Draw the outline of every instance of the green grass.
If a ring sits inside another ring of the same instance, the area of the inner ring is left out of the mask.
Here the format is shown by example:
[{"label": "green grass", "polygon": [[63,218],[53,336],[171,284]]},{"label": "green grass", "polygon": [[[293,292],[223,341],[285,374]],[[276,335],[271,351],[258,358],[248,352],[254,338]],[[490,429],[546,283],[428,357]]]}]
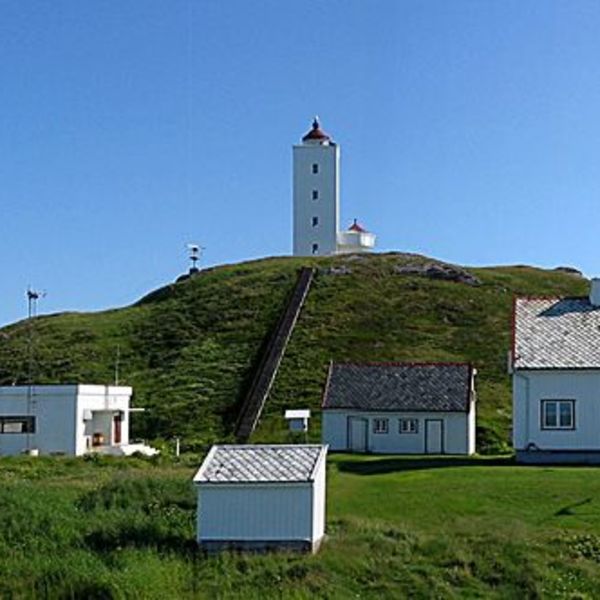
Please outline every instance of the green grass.
[{"label": "green grass", "polygon": [[[154,440],[179,435],[187,449],[201,450],[215,440],[230,439],[239,404],[248,387],[263,346],[293,286],[299,266],[313,264],[319,271],[285,356],[255,440],[283,440],[286,436],[282,410],[288,407],[318,408],[329,360],[411,361],[444,360],[472,361],[479,370],[478,439],[480,452],[507,451],[510,420],[510,382],[506,372],[506,355],[510,345],[511,309],[513,294],[586,294],[587,281],[561,272],[523,267],[471,268],[483,285],[475,286],[397,274],[395,268],[425,258],[392,253],[367,256],[312,259],[275,258],[209,269],[193,279],[158,289],[133,306],[99,313],[82,314],[68,313],[35,320],[36,383],[112,383],[116,353],[120,349],[122,383],[134,385],[136,404],[150,409],[134,419],[134,434]],[[27,326],[22,322],[0,330],[0,386],[27,382]],[[331,265],[344,265],[353,271],[348,275],[330,275]],[[314,440],[319,438],[318,415],[310,432]]]},{"label": "green grass", "polygon": [[592,468],[515,466],[509,458],[467,459],[439,458],[365,457],[334,455],[328,463],[328,539],[317,556],[278,553],[265,555],[229,554],[206,558],[195,549],[195,494],[190,481],[199,457],[184,458],[178,464],[164,460],[118,459],[4,458],[0,463],[0,597],[99,598],[347,598],[351,597],[480,598],[596,598],[600,593],[600,471]]}]

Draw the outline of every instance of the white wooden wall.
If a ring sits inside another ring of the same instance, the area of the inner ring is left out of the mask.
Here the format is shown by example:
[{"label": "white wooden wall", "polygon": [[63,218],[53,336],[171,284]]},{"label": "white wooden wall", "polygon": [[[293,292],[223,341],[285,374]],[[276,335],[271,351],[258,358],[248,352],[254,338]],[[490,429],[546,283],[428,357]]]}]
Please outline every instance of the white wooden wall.
[{"label": "white wooden wall", "polygon": [[[600,370],[571,371],[565,370],[553,370],[551,371],[518,371],[513,374],[513,443],[516,450],[524,450],[531,443],[536,444],[540,450],[600,450]],[[575,430],[541,430],[541,400],[575,400]]]},{"label": "white wooden wall", "polygon": [[[472,404],[471,417],[466,413],[423,412],[407,413],[378,413],[338,410],[324,410],[322,418],[322,442],[330,445],[330,451],[344,451],[349,450],[348,429],[348,417],[355,417],[367,419],[368,423],[368,451],[375,453],[402,454],[425,454],[425,419],[441,419],[444,423],[444,453],[449,454],[469,454],[475,452],[475,405]],[[414,418],[418,420],[418,433],[399,433],[399,418]],[[372,421],[377,418],[387,418],[389,422],[388,434],[374,434]]]},{"label": "white wooden wall", "polygon": [[312,483],[265,484],[198,484],[198,541],[288,541],[292,540],[313,541],[313,513],[311,507],[313,499]]}]

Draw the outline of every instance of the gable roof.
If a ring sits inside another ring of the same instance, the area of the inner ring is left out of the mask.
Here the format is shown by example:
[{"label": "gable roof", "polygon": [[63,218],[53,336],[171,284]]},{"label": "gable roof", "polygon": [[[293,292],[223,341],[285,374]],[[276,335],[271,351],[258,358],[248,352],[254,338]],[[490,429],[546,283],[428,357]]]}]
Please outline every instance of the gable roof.
[{"label": "gable roof", "polygon": [[323,409],[347,409],[369,411],[416,411],[439,412],[467,412],[469,407],[472,373],[472,367],[465,363],[332,363],[323,399]]},{"label": "gable roof", "polygon": [[287,482],[307,482],[312,481],[317,467],[326,454],[327,445],[216,445],[212,447],[194,478],[194,483],[264,483]]},{"label": "gable roof", "polygon": [[575,298],[516,298],[514,306],[513,365],[514,369],[565,369],[600,368],[600,307],[593,306],[587,297]]}]

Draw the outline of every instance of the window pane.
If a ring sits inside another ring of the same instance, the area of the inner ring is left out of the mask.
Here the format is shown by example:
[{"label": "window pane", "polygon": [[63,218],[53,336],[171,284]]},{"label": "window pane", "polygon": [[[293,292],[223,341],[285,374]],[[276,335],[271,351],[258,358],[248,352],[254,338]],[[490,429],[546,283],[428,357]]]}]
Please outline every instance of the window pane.
[{"label": "window pane", "polygon": [[373,423],[373,427],[374,433],[387,433],[388,431],[388,420],[386,419],[374,419]]},{"label": "window pane", "polygon": [[25,431],[24,424],[22,421],[18,421],[14,422],[5,422],[3,428],[3,433],[21,433]]},{"label": "window pane", "polygon": [[555,427],[558,425],[557,418],[557,402],[548,402],[548,401],[544,403],[545,411],[544,425],[547,427]]},{"label": "window pane", "polygon": [[0,433],[10,434],[29,433],[35,433],[35,417],[29,416],[8,416],[4,417],[0,417]]},{"label": "window pane", "polygon": [[570,402],[561,402],[559,406],[560,406],[560,426],[568,428],[572,427],[573,423],[573,413],[572,415],[573,404]]}]

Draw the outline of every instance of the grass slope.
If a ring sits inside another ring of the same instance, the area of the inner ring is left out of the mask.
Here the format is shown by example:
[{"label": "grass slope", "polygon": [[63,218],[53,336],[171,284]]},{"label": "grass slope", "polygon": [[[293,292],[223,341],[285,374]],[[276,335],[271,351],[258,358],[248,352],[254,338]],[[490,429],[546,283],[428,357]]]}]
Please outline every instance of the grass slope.
[{"label": "grass slope", "polygon": [[[142,416],[136,416],[136,434],[155,439],[181,435],[187,447],[197,447],[230,436],[236,413],[262,348],[294,284],[298,267],[307,264],[318,267],[318,274],[283,361],[256,440],[282,440],[286,435],[281,412],[286,407],[318,407],[329,360],[411,361],[448,360],[472,361],[479,370],[479,449],[498,452],[507,446],[510,415],[510,383],[506,371],[506,354],[510,344],[510,317],[513,294],[560,295],[585,294],[587,281],[566,273],[523,267],[509,267],[470,269],[483,283],[477,286],[395,273],[396,267],[429,259],[399,253],[314,259],[274,258],[211,269],[194,278],[157,290],[132,307],[91,314],[70,313],[40,318],[35,321],[36,381],[40,383],[112,383],[117,347],[121,356],[121,382],[135,386],[135,404],[151,409]],[[22,322],[0,330],[0,385],[26,382],[28,326]],[[351,274],[330,274],[330,266],[345,266]],[[311,436],[318,438],[318,427],[313,426]]]},{"label": "grass slope", "polygon": [[410,459],[398,457],[357,457],[337,455],[328,464],[328,541],[316,557],[283,553],[266,555],[228,554],[206,558],[196,551],[194,542],[195,496],[190,480],[198,458],[181,463],[135,459],[120,459],[0,458],[0,597],[95,598],[347,598],[351,597],[472,598],[597,598],[600,591],[600,472],[592,468],[519,468],[506,459]]}]

